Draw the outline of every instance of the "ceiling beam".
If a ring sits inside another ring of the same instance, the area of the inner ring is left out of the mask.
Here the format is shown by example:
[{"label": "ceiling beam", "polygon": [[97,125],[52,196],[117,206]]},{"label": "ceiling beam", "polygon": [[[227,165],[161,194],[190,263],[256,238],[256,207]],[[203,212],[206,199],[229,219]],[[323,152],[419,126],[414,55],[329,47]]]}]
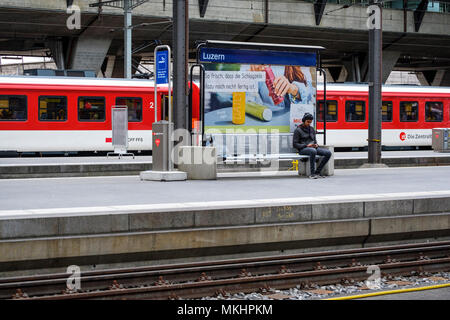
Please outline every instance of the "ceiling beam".
[{"label": "ceiling beam", "polygon": [[316,0],[316,3],[315,1],[314,5],[315,21],[316,25],[319,25],[321,21],[325,7],[326,7],[327,0]]},{"label": "ceiling beam", "polygon": [[198,0],[199,10],[200,16],[202,19],[205,15],[209,0]]},{"label": "ceiling beam", "polygon": [[414,12],[414,16],[415,32],[418,32],[422,23],[426,10],[428,6],[429,0],[422,0]]}]

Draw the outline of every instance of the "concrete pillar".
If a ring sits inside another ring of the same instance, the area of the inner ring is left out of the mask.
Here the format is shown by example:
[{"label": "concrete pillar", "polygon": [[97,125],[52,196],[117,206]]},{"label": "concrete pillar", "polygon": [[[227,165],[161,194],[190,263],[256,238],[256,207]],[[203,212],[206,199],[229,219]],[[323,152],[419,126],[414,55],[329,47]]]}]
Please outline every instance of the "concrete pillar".
[{"label": "concrete pillar", "polygon": [[62,40],[52,40],[47,42],[47,46],[50,50],[53,59],[58,69],[65,69],[66,65],[66,61],[64,53],[63,44]]},{"label": "concrete pillar", "polygon": [[345,68],[347,72],[347,76],[345,80],[343,81],[351,82],[355,82],[356,77],[356,73],[353,66],[353,61],[351,60],[347,60],[343,62]]},{"label": "concrete pillar", "polygon": [[[117,56],[108,56],[108,64],[106,68],[107,77],[116,78],[125,78],[125,62],[123,54],[123,48],[118,51]],[[138,56],[133,56],[131,62],[132,62],[131,75],[131,79],[136,73],[136,69],[133,67],[137,67],[142,59],[142,57]]]},{"label": "concrete pillar", "polygon": [[335,82],[335,80],[329,68],[325,68],[326,75],[327,81],[328,83],[333,82]]},{"label": "concrete pillar", "polygon": [[70,69],[79,70],[92,70],[97,74],[100,70],[110,46],[112,41],[112,37],[105,36],[103,37],[93,36],[89,35],[88,29],[79,38],[74,47],[73,51],[72,60],[70,65]]},{"label": "concrete pillar", "polygon": [[114,56],[109,56],[107,57],[107,61],[106,68],[104,74],[105,74],[105,78],[111,78],[112,76],[115,64],[115,61],[116,57]]},{"label": "concrete pillar", "polygon": [[417,72],[417,74],[416,75],[421,85],[426,86],[450,86],[450,71],[448,70],[426,70],[428,71]]},{"label": "concrete pillar", "polygon": [[337,82],[341,73],[343,68],[341,67],[328,67],[327,69],[326,67],[327,77],[327,82]]},{"label": "concrete pillar", "polygon": [[344,66],[347,71],[347,78],[343,81],[354,82],[358,83],[362,81],[363,81],[363,75],[360,64],[360,60],[358,55],[353,55],[350,60],[344,60],[343,62]]},{"label": "concrete pillar", "polygon": [[120,47],[116,53],[114,57],[114,65],[112,66],[112,70],[111,77],[114,78],[123,78],[125,74],[124,71],[124,47]]},{"label": "concrete pillar", "polygon": [[340,73],[336,81],[337,82],[344,82],[346,81],[348,77],[348,72],[344,65],[341,69]]},{"label": "concrete pillar", "polygon": [[438,70],[431,84],[433,86],[450,86],[450,70]]},{"label": "concrete pillar", "polygon": [[382,82],[384,85],[394,67],[397,62],[399,57],[400,57],[400,52],[396,51],[389,51],[385,50],[382,54]]},{"label": "concrete pillar", "polygon": [[417,74],[416,75],[420,83],[420,85],[425,86],[429,86],[430,84],[430,83],[427,78],[425,74],[423,73],[425,72],[417,72]]}]

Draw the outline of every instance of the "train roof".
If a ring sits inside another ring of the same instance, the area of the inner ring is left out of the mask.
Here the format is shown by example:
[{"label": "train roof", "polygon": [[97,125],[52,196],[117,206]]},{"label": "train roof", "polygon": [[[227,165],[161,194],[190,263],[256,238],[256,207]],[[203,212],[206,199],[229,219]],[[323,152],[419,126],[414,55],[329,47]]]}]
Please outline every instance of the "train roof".
[{"label": "train roof", "polygon": [[[22,84],[45,85],[59,85],[92,86],[108,86],[131,87],[145,87],[154,88],[154,81],[145,79],[114,79],[100,78],[78,77],[57,77],[59,76],[52,77],[30,76],[0,76],[0,84]],[[158,85],[158,87],[167,87],[167,85]]]},{"label": "train roof", "polygon": [[[383,85],[382,91],[387,93],[391,92],[406,93],[441,93],[450,94],[450,87],[425,86],[411,85]],[[369,88],[367,83],[326,83],[327,91],[349,91],[364,92],[368,92]],[[324,88],[323,83],[318,83],[317,90],[323,90]]]},{"label": "train roof", "polygon": [[[0,84],[20,84],[43,85],[62,85],[85,86],[105,86],[128,87],[154,88],[154,81],[145,79],[121,79],[74,77],[55,77],[27,76],[0,76]],[[384,85],[382,90],[387,93],[391,92],[412,93],[439,93],[450,94],[450,87],[437,87],[427,86],[405,85]],[[344,83],[327,83],[327,91],[343,91],[368,92],[368,84]],[[323,83],[318,83],[317,90],[323,90]],[[168,85],[158,85],[158,87],[164,88]],[[198,81],[193,82],[198,85]]]}]

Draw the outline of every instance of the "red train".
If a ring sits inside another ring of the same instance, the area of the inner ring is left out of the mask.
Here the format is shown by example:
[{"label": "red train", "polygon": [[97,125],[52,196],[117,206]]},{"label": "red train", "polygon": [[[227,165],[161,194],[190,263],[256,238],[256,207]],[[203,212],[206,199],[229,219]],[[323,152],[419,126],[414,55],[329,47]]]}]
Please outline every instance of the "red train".
[{"label": "red train", "polygon": [[[152,150],[152,138],[151,131],[154,120],[154,95],[153,82],[146,80],[122,80],[82,78],[0,77],[0,151],[35,152],[62,151],[111,151],[111,107],[115,105],[129,105],[129,150]],[[450,87],[384,86],[383,91],[383,132],[382,143],[386,146],[431,146],[431,129],[438,127],[450,127]],[[327,84],[327,144],[337,147],[363,147],[367,145],[368,112],[367,85]],[[323,88],[318,87],[317,130],[323,130]],[[161,86],[158,90],[159,96],[158,121],[162,114],[162,106],[167,106],[168,87]],[[193,105],[193,118],[199,119],[199,88],[194,84]],[[324,136],[318,135],[319,140]]]},{"label": "red train", "polygon": [[[383,86],[382,93],[382,145],[387,146],[394,146],[398,147],[409,146],[431,146],[432,138],[432,128],[450,128],[450,88],[442,87],[396,86]],[[337,147],[362,147],[367,146],[368,130],[368,85],[332,84],[327,84],[327,144]],[[323,95],[323,88],[318,87],[317,130],[323,130],[323,114],[324,110]],[[321,134],[317,139],[322,139]]]},{"label": "red train", "polygon": [[[152,124],[154,120],[154,89],[152,81],[144,80],[122,80],[77,78],[11,77],[0,77],[0,151],[35,152],[60,151],[112,151],[111,107],[115,105],[127,105],[129,118],[129,149],[138,151],[151,150],[152,146]],[[163,107],[167,108],[168,86],[158,86],[159,99],[158,106],[158,119],[160,121]],[[198,87],[194,85],[193,91],[193,118],[198,118]]]}]

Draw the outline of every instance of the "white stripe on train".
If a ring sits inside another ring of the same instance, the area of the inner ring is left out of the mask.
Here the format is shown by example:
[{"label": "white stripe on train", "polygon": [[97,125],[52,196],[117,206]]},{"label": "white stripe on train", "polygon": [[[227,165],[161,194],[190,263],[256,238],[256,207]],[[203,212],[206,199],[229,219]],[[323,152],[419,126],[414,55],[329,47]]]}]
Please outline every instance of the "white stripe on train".
[{"label": "white stripe on train", "polygon": [[[111,138],[111,130],[67,130],[63,131],[37,130],[33,131],[23,130],[13,130],[11,131],[0,131],[0,151],[35,152],[39,151],[43,152],[60,151],[113,151],[112,144],[105,139]],[[431,129],[384,129],[382,132],[382,144],[386,146],[431,146]],[[332,145],[336,147],[360,147],[367,146],[368,131],[365,129],[358,130],[355,129],[351,130],[327,130],[327,145]],[[129,130],[129,146],[128,150],[152,150],[152,134],[151,130]],[[323,135],[317,135],[318,144],[323,144]]]},{"label": "white stripe on train", "polygon": [[[24,152],[31,151],[35,152],[39,151],[43,152],[58,151],[113,151],[112,142],[105,142],[113,136],[111,130],[30,130],[0,130],[0,151],[11,151]],[[128,150],[152,150],[152,130],[128,130],[129,145]]]}]

